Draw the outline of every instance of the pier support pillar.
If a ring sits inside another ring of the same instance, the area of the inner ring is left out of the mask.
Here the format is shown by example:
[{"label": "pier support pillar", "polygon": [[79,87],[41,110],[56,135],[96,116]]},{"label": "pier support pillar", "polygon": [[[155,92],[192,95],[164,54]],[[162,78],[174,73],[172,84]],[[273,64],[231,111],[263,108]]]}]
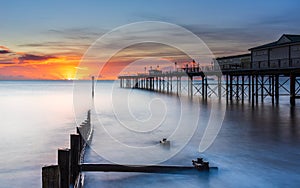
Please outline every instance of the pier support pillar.
[{"label": "pier support pillar", "polygon": [[232,103],[233,95],[233,77],[234,76],[230,75],[230,79],[229,86],[230,90],[229,88],[230,92],[229,90],[230,93],[230,97],[229,98]]},{"label": "pier support pillar", "polygon": [[279,104],[279,75],[276,75],[275,78],[275,98],[276,104]]},{"label": "pier support pillar", "polygon": [[229,87],[228,88],[229,82],[228,76],[229,77],[227,73],[226,76],[226,101],[228,104],[228,89]]},{"label": "pier support pillar", "polygon": [[204,81],[205,76],[201,76],[202,80],[202,99],[206,98],[205,97],[205,79]]},{"label": "pier support pillar", "polygon": [[258,77],[260,76],[256,75],[256,80],[255,84],[256,84],[255,92],[255,96],[256,104],[258,104],[258,93],[259,87],[258,89],[259,84],[259,80]]},{"label": "pier support pillar", "polygon": [[295,80],[296,78],[294,74],[290,74],[290,104],[291,106],[295,106],[295,82],[296,84]]},{"label": "pier support pillar", "polygon": [[243,104],[244,102],[244,84],[245,80],[244,79],[244,75],[242,75],[242,79],[241,90],[241,98]]},{"label": "pier support pillar", "polygon": [[254,92],[255,92],[254,88],[254,84],[255,80],[254,82],[255,78],[255,75],[252,75],[252,81],[251,85],[252,89],[251,87],[252,95],[251,94],[252,98],[251,96],[252,100],[252,107],[254,107],[255,99]]},{"label": "pier support pillar", "polygon": [[239,92],[239,76],[236,76],[236,99],[238,102],[240,97],[238,96],[240,95]]},{"label": "pier support pillar", "polygon": [[192,99],[193,95],[193,77],[191,76],[189,77],[188,78],[188,97],[189,95]]},{"label": "pier support pillar", "polygon": [[221,92],[222,88],[221,83],[222,77],[220,76],[218,76],[218,95],[219,101],[221,99],[222,95],[222,90]]},{"label": "pier support pillar", "polygon": [[248,75],[248,100],[250,104],[251,98],[251,75]]},{"label": "pier support pillar", "polygon": [[275,100],[274,101],[275,97],[274,99],[274,92],[275,94],[274,89],[275,89],[274,84],[275,84],[274,79],[274,75],[272,75],[271,78],[271,91],[272,97],[271,95],[272,100],[272,104],[274,104]]},{"label": "pier support pillar", "polygon": [[205,98],[207,101],[208,93],[208,85],[207,76],[205,76]]},{"label": "pier support pillar", "polygon": [[265,88],[264,83],[264,77],[265,76],[261,75],[261,101],[263,104],[264,98],[264,86]]}]

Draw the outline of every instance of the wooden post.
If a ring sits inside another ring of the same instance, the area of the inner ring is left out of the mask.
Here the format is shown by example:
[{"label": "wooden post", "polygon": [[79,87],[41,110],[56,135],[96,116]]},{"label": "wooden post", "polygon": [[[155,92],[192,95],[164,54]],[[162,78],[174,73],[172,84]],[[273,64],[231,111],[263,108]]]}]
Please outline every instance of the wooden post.
[{"label": "wooden post", "polygon": [[92,98],[94,98],[94,76],[92,76]]},{"label": "wooden post", "polygon": [[55,188],[59,187],[59,170],[58,165],[54,165],[50,166],[46,166],[42,168],[42,188]]},{"label": "wooden post", "polygon": [[291,73],[290,76],[290,104],[292,107],[295,106],[295,75]]},{"label": "wooden post", "polygon": [[69,149],[59,149],[58,152],[58,162],[59,170],[60,184],[60,188],[69,188],[70,184],[70,173],[69,175],[70,169],[70,153]]},{"label": "wooden post", "polygon": [[78,134],[71,134],[70,137],[70,141],[71,155],[71,159],[70,176],[70,183],[74,185],[74,184],[79,173],[79,167],[78,167],[81,150],[80,152],[80,135]]}]

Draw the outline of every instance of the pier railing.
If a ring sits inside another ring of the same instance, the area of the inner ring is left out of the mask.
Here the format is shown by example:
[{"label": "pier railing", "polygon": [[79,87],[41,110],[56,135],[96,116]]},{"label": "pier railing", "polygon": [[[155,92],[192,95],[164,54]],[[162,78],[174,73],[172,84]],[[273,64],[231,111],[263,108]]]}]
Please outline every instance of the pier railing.
[{"label": "pier railing", "polygon": [[57,165],[44,166],[42,169],[42,188],[67,188],[72,187],[79,188],[83,186],[82,177],[80,166],[82,162],[83,164],[85,150],[92,138],[93,129],[91,123],[91,114],[90,109],[87,114],[87,118],[80,126],[76,127],[76,133],[70,135],[70,148],[58,149],[58,154]]}]

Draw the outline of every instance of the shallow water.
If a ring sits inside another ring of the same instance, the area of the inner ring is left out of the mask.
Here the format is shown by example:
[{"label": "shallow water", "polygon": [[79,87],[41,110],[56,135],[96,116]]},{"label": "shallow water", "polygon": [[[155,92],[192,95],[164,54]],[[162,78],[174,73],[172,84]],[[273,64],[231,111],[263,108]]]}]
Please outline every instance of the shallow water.
[{"label": "shallow water", "polygon": [[[206,124],[211,113],[211,101],[204,103],[200,102],[200,106],[198,128],[193,137],[184,148],[183,150],[170,159],[160,164],[191,166],[191,160],[201,156],[210,162],[211,166],[216,166],[219,170],[213,170],[208,173],[204,172],[185,174],[187,173],[169,174],[117,173],[86,172],[86,187],[199,187],[299,187],[300,183],[300,148],[300,117],[297,115],[300,111],[300,107],[290,108],[287,98],[282,98],[280,106],[273,106],[269,103],[262,104],[253,108],[248,104],[232,104],[226,105],[226,112],[221,129],[216,139],[209,149],[202,153],[198,152],[199,143],[204,131],[203,125]],[[113,147],[104,140],[100,141],[103,133],[98,126],[110,127],[106,129],[111,133],[115,131],[122,137],[116,137],[123,142],[127,142],[133,145],[137,143],[141,145],[153,144],[159,140],[160,133],[163,132],[169,135],[170,123],[175,126],[178,118],[183,113],[191,114],[195,107],[187,108],[193,106],[195,102],[191,103],[186,100],[182,99],[180,104],[177,97],[150,93],[146,91],[137,90],[133,90],[134,96],[134,101],[139,101],[138,97],[151,101],[151,98],[159,98],[166,104],[168,113],[167,119],[161,126],[161,132],[156,133],[147,134],[134,141],[130,141],[129,133],[114,124],[118,122],[116,119],[117,113],[115,116],[111,115],[112,111],[105,112],[109,107],[104,110],[98,109],[97,114],[102,121],[100,123],[95,120],[95,128],[94,139],[91,148],[87,154],[87,162],[99,162],[108,163],[107,156],[99,151],[102,150],[109,150],[117,158],[125,158],[130,155],[134,158],[126,162],[140,162],[139,158],[150,160],[161,154],[155,153],[149,155],[145,150],[137,151],[132,155],[122,152],[115,146]],[[152,112],[150,108],[132,108],[133,114],[138,112],[147,114]],[[171,150],[181,144],[179,140],[171,140]],[[184,119],[186,127],[193,123],[193,116]],[[127,96],[125,91],[119,90],[117,92]],[[100,102],[95,106],[101,106]],[[110,130],[115,128],[119,130]],[[216,108],[213,110],[221,110]]]},{"label": "shallow water", "polygon": [[[108,151],[116,161],[127,155],[101,140],[102,125],[120,141],[134,147],[142,147],[155,145],[163,137],[168,137],[175,129],[183,112],[190,112],[185,114],[183,126],[192,126],[197,121],[199,126],[192,138],[181,151],[169,160],[161,162],[170,165],[191,165],[191,160],[201,156],[208,160],[212,166],[217,166],[219,170],[214,170],[208,173],[172,174],[115,173],[97,173],[93,172],[85,173],[85,179],[86,187],[205,187],[299,187],[300,183],[300,128],[299,105],[295,108],[290,108],[288,98],[282,98],[280,106],[273,106],[268,102],[253,108],[247,104],[236,104],[226,105],[226,112],[221,129],[216,139],[207,151],[198,153],[199,143],[211,112],[211,102],[204,103],[200,102],[199,110],[194,102],[170,96],[138,90],[131,91],[129,99],[126,89],[115,88],[112,93],[109,89],[112,82],[103,82],[96,85],[95,108],[93,115],[93,119],[95,131],[91,148],[87,151],[86,162],[110,162],[99,156],[99,151]],[[0,166],[0,187],[41,187],[41,166],[56,163],[57,148],[69,146],[69,134],[74,132],[76,124],[73,109],[73,82],[61,81],[0,81],[0,115],[1,119]],[[171,148],[163,150],[166,155],[171,151],[178,150],[183,143],[178,138],[171,140]],[[146,131],[145,135],[134,134],[118,125],[116,117],[132,129],[140,131]],[[141,162],[152,157],[139,152],[135,154],[131,162]],[[128,118],[128,105],[122,106],[122,100],[130,101],[131,114],[133,119]],[[114,105],[116,116],[112,114],[111,97],[115,100]],[[199,114],[199,121],[194,115],[195,111]],[[146,122],[155,122],[156,127]],[[132,123],[131,120],[139,120],[138,123]],[[140,129],[140,124],[145,125],[144,129]],[[151,101],[150,106],[144,101]],[[153,129],[152,133],[146,132]],[[124,159],[124,163],[129,161]]]}]

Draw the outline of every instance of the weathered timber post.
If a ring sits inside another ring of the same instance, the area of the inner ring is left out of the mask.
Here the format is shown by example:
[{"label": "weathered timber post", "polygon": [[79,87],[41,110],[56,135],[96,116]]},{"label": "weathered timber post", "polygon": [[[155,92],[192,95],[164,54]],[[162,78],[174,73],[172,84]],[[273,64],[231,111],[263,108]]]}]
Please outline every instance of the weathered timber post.
[{"label": "weathered timber post", "polygon": [[58,164],[59,170],[60,188],[69,188],[70,184],[70,150],[68,149],[59,149],[58,152]]},{"label": "weathered timber post", "polygon": [[92,76],[92,98],[94,98],[94,76]]},{"label": "weathered timber post", "polygon": [[70,176],[70,183],[74,185],[75,181],[76,181],[77,177],[79,174],[79,168],[78,163],[79,165],[80,152],[81,154],[80,145],[80,135],[78,134],[71,134],[70,136],[70,140],[71,156],[70,155],[71,159]]},{"label": "weathered timber post", "polygon": [[58,165],[54,165],[50,166],[46,166],[42,168],[42,188],[58,188],[59,186],[59,170]]}]

